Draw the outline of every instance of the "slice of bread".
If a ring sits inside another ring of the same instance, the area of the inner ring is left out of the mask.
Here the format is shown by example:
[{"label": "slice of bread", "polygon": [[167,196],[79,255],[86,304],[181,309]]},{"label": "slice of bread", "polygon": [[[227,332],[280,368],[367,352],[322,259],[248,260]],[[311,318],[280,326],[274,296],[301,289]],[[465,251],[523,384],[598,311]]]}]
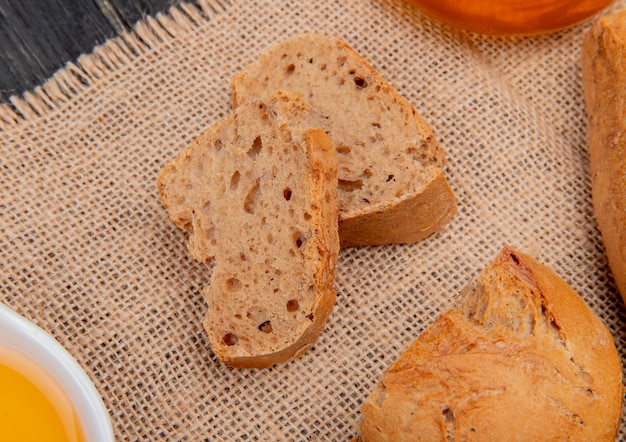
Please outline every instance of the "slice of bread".
[{"label": "slice of bread", "polygon": [[337,220],[337,167],[335,150],[329,137],[320,129],[310,129],[310,109],[297,95],[277,93],[237,108],[232,114],[212,126],[165,166],[158,178],[158,190],[172,221],[190,232],[189,249],[192,256],[201,261],[215,261],[210,285],[203,292],[209,307],[204,324],[214,351],[221,361],[232,366],[262,368],[299,356],[316,341],[336,299],[333,288],[339,244]]},{"label": "slice of bread", "polygon": [[339,232],[342,247],[415,242],[439,230],[447,224],[456,211],[455,199],[442,170],[444,155],[430,128],[408,101],[395,91],[367,61],[342,41],[313,34],[307,34],[282,42],[263,53],[257,61],[248,66],[231,80],[233,108],[278,89],[300,93],[311,106],[319,111],[318,125],[328,132],[336,146],[339,169]]},{"label": "slice of bread", "polygon": [[592,198],[594,211],[604,244],[608,261],[618,289],[626,303],[626,114],[625,110],[626,94],[626,10],[620,10],[601,17],[592,27],[584,39],[582,55],[582,67],[585,98],[589,120],[589,148],[592,184]]},{"label": "slice of bread", "polygon": [[472,285],[464,290],[456,307],[446,312],[424,331],[388,370],[362,407],[361,439],[367,441],[410,441],[419,440],[496,441],[516,440],[549,441],[557,440],[604,441],[614,440],[620,420],[623,391],[620,360],[610,334],[602,322],[562,279],[527,255],[505,248]]}]

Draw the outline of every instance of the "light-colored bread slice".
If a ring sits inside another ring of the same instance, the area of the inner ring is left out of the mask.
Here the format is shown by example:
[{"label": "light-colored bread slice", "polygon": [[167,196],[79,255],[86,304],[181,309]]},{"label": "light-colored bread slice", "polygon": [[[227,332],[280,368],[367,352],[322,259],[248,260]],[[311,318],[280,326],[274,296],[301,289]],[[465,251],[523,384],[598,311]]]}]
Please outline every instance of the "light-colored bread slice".
[{"label": "light-colored bread slice", "polygon": [[311,106],[319,111],[319,125],[329,133],[336,147],[339,167],[339,232],[342,247],[415,242],[439,230],[448,223],[456,211],[455,199],[443,173],[444,154],[428,125],[407,100],[397,93],[367,61],[341,40],[313,34],[306,34],[274,45],[232,79],[232,99],[234,108],[276,89],[299,92]]},{"label": "light-colored bread slice", "polygon": [[279,93],[251,102],[238,108],[230,115],[212,126],[165,166],[158,178],[158,190],[172,220],[190,233],[189,246],[192,257],[202,261],[215,261],[210,285],[203,292],[209,307],[204,324],[214,351],[221,361],[232,366],[262,368],[299,356],[316,341],[336,299],[333,288],[339,244],[337,221],[337,173],[336,154],[330,139],[322,129],[309,129],[310,109],[297,95]]},{"label": "light-colored bread slice", "polygon": [[610,333],[601,321],[563,280],[529,256],[505,247],[497,257],[462,294],[457,306],[443,314],[423,332],[388,370],[362,407],[361,438],[366,441],[552,441],[556,440],[595,441],[614,440],[620,420],[623,391],[620,361]]},{"label": "light-colored bread slice", "polygon": [[594,211],[603,240],[609,264],[617,286],[622,296],[626,301],[626,94],[626,9],[602,17],[595,23],[584,40],[582,60],[584,92],[589,120],[589,145],[592,180],[592,196]]}]

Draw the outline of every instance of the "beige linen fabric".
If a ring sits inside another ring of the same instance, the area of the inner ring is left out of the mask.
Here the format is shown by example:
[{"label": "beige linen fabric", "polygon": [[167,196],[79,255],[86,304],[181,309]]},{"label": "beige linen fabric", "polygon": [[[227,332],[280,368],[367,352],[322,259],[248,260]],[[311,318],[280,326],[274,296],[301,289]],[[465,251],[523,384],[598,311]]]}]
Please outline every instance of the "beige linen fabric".
[{"label": "beige linen fabric", "polygon": [[[81,364],[104,399],[118,440],[347,440],[357,433],[360,405],[393,360],[449,305],[460,290],[507,244],[533,255],[569,283],[609,327],[622,357],[626,354],[625,309],[610,274],[592,209],[580,62],[581,42],[590,22],[557,33],[534,37],[496,38],[456,31],[427,18],[400,0],[306,1],[246,1],[204,0],[196,6],[185,4],[139,24],[133,32],[110,41],[62,70],[44,85],[0,107],[0,301],[51,333]],[[336,280],[337,304],[319,341],[303,358],[265,370],[235,370],[220,364],[212,353],[201,322],[207,308],[199,292],[210,282],[211,267],[188,258],[185,233],[169,222],[155,190],[156,175],[163,165],[205,128],[230,111],[229,79],[269,45],[308,30],[342,38],[367,58],[426,118],[448,155],[447,176],[458,199],[459,212],[447,228],[417,244],[342,250]]]}]

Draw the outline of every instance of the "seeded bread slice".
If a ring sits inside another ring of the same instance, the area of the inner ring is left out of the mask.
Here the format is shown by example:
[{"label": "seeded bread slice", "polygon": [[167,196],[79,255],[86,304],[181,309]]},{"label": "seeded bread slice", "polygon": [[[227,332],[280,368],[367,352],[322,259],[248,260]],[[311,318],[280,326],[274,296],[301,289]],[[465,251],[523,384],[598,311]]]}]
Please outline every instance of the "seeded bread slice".
[{"label": "seeded bread slice", "polygon": [[192,257],[202,261],[215,261],[210,285],[202,291],[209,307],[204,323],[214,351],[221,361],[232,366],[262,368],[299,356],[316,341],[336,299],[333,287],[339,246],[337,220],[337,173],[336,154],[330,139],[322,129],[309,129],[310,109],[297,95],[276,92],[273,96],[251,102],[238,108],[229,116],[213,125],[165,166],[158,178],[158,190],[172,220],[190,233],[189,248]]},{"label": "seeded bread slice", "polygon": [[446,225],[456,211],[455,199],[442,170],[444,155],[430,128],[409,102],[394,90],[369,63],[345,43],[337,39],[313,34],[305,34],[272,47],[232,79],[232,100],[233,108],[278,89],[299,92],[311,106],[319,111],[318,125],[328,132],[336,146],[339,168],[339,227],[341,247],[416,242]]},{"label": "seeded bread slice", "polygon": [[623,391],[621,363],[610,333],[604,325],[572,288],[555,274],[532,258],[507,247],[497,257],[462,294],[457,306],[443,314],[421,334],[389,369],[362,407],[362,441],[413,441],[417,440],[500,441],[526,440],[531,441],[611,441],[615,439],[620,420]]}]

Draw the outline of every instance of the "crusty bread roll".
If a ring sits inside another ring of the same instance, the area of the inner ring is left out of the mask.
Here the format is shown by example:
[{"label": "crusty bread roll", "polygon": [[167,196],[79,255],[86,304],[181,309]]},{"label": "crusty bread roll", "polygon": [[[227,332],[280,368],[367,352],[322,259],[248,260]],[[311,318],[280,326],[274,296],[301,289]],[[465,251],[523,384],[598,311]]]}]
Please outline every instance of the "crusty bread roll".
[{"label": "crusty bread roll", "polygon": [[584,92],[589,120],[589,145],[592,180],[592,196],[594,211],[603,240],[609,264],[617,286],[623,298],[626,299],[626,9],[602,17],[596,22],[584,40],[582,59]]},{"label": "crusty bread roll", "polygon": [[234,107],[278,89],[299,92],[310,105],[319,111],[318,125],[328,132],[336,145],[339,168],[339,234],[342,247],[415,242],[444,227],[456,211],[455,199],[442,170],[444,155],[430,128],[408,101],[395,91],[369,63],[345,43],[336,39],[313,34],[305,34],[270,47],[258,60],[232,78],[232,98]]},{"label": "crusty bread roll", "polygon": [[214,351],[220,360],[232,366],[262,368],[299,356],[316,341],[336,299],[333,288],[339,244],[337,220],[337,167],[335,150],[328,136],[320,129],[310,129],[310,109],[299,96],[277,92],[270,97],[250,102],[212,126],[165,166],[158,178],[158,190],[171,219],[190,233],[189,246],[191,256],[202,261],[215,261],[210,285],[203,292],[209,307],[204,323]]},{"label": "crusty bread roll", "polygon": [[424,331],[388,370],[362,407],[361,437],[365,441],[552,441],[557,440],[590,441],[614,440],[620,420],[623,391],[620,361],[609,331],[583,301],[561,278],[526,255],[505,247],[494,261],[462,293],[457,306],[446,312]]}]

